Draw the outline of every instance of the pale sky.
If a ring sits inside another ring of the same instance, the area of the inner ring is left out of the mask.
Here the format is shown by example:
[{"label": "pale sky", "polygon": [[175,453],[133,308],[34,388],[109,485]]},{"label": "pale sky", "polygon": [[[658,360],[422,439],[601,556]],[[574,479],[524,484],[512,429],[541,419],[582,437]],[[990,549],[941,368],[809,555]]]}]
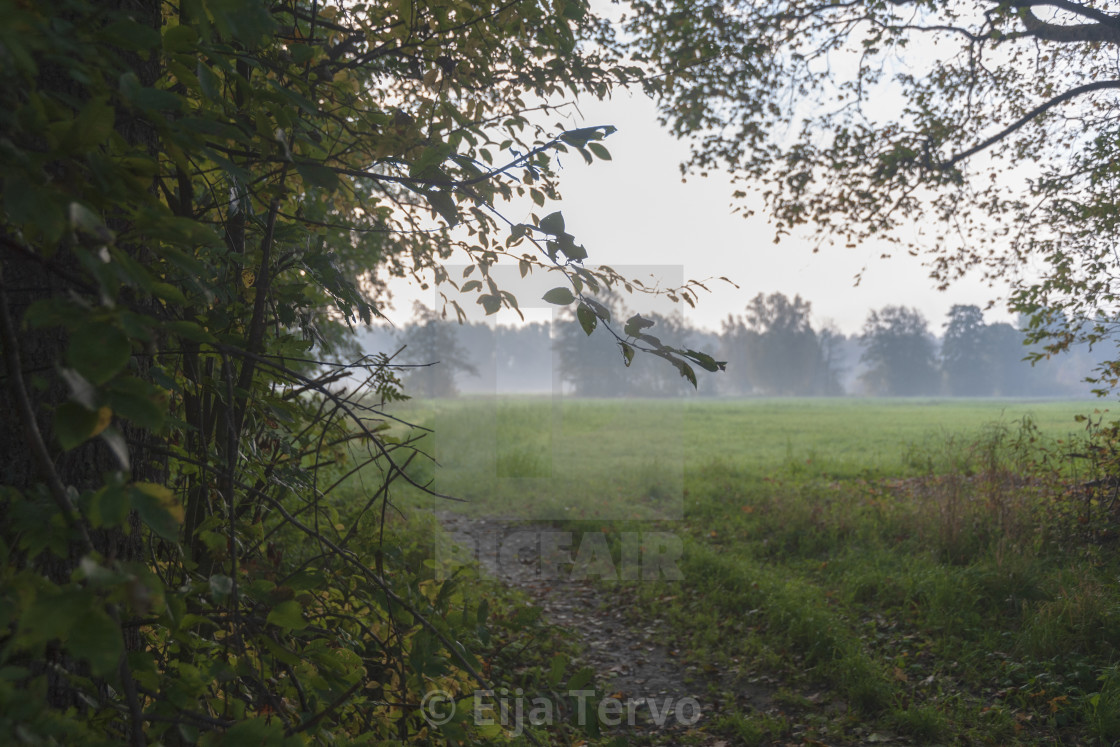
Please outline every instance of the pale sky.
[{"label": "pale sky", "polygon": [[[680,265],[684,278],[702,280],[725,275],[739,285],[739,289],[718,281],[708,284],[712,294],[701,293],[697,310],[684,308],[685,316],[694,326],[716,330],[727,315],[741,313],[749,300],[759,293],[799,294],[813,305],[815,327],[831,321],[848,335],[860,330],[869,310],[893,303],[918,307],[929,318],[931,330],[940,334],[948,309],[954,304],[984,305],[1002,292],[974,280],[957,281],[947,292],[939,292],[920,261],[905,254],[882,260],[879,255],[892,249],[884,244],[864,244],[855,249],[828,247],[813,255],[811,241],[790,236],[775,246],[772,229],[763,214],[747,219],[731,213],[731,186],[725,174],[681,181],[679,165],[687,155],[688,143],[672,138],[657,122],[654,103],[642,95],[619,92],[612,101],[588,101],[564,128],[611,124],[619,129],[604,142],[614,159],[587,165],[576,152],[561,161],[560,184],[564,200],[557,206],[564,214],[567,229],[589,252],[587,263],[617,266]],[[432,304],[433,293],[395,285],[395,322],[407,318],[414,297]],[[1011,321],[1000,303],[985,315],[988,321]],[[509,288],[526,305],[533,303],[525,294],[538,292],[537,283],[519,292],[516,284]],[[515,213],[508,216],[515,221],[529,218]],[[861,285],[855,286],[855,276],[863,270]],[[463,306],[475,306],[471,296]]]}]

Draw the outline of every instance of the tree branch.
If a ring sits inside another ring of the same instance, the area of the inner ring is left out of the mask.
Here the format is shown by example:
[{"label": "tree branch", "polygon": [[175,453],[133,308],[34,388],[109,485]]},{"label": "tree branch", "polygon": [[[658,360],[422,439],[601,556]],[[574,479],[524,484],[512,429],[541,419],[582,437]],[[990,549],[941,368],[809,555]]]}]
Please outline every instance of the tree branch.
[{"label": "tree branch", "polygon": [[1004,139],[1031,121],[1037,118],[1052,108],[1081,95],[1101,90],[1120,89],[1120,80],[1108,80],[1095,82],[1076,87],[1047,101],[1033,109],[1018,120],[1001,131],[978,144],[954,156],[942,164],[942,168],[950,168],[962,161],[988,148]]},{"label": "tree branch", "polygon": [[1120,29],[1120,17],[1108,14],[1100,10],[1068,0],[1016,0],[1012,6],[1025,9],[1033,7],[1046,6],[1057,8],[1079,16],[1091,19],[1098,23]]},{"label": "tree branch", "polygon": [[1120,44],[1120,28],[1113,23],[1096,22],[1098,23],[1068,25],[1051,23],[1041,20],[1028,8],[1024,8],[1021,17],[1027,32],[1023,35],[1043,40],[1064,43],[1089,42]]}]

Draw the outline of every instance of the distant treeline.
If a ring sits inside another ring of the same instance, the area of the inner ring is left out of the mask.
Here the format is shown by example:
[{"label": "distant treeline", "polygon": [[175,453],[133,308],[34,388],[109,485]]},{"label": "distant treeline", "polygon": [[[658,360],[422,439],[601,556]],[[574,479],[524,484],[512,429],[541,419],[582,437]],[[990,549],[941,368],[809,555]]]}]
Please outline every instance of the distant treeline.
[{"label": "distant treeline", "polygon": [[[517,327],[482,323],[458,324],[419,309],[415,321],[399,329],[369,328],[360,341],[366,352],[392,352],[403,348],[394,362],[408,364],[401,374],[408,391],[417,396],[450,396],[460,393],[524,393],[556,391],[590,397],[720,396],[1085,396],[1090,389],[1083,381],[1097,363],[1086,347],[1052,359],[1029,363],[1022,331],[1008,323],[986,323],[979,306],[953,306],[937,335],[919,310],[902,306],[889,306],[870,312],[860,334],[845,335],[833,327],[813,328],[809,301],[777,293],[755,296],[742,314],[728,317],[718,333],[692,328],[676,318],[648,314],[655,324],[649,331],[668,344],[708,352],[727,362],[727,371],[713,375],[699,371],[699,386],[695,392],[669,363],[640,353],[627,368],[617,341],[602,329],[588,337],[574,317],[561,316],[554,324],[532,323]],[[615,320],[628,316],[613,302]]]}]

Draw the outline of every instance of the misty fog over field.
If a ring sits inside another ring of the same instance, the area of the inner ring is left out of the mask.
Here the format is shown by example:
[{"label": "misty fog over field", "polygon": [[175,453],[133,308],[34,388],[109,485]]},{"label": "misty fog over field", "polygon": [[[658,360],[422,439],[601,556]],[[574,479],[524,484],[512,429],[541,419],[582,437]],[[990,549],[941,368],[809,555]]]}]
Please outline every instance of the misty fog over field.
[{"label": "misty fog over field", "polygon": [[[401,373],[409,391],[421,396],[453,396],[457,394],[524,394],[553,392],[592,397],[755,396],[877,396],[1086,397],[1093,388],[1084,379],[1101,357],[1083,345],[1059,356],[1030,361],[1020,328],[1004,322],[987,323],[977,306],[954,306],[946,319],[929,320],[917,309],[891,305],[869,313],[862,332],[847,335],[832,326],[813,327],[810,302],[778,293],[754,297],[743,314],[725,319],[719,332],[693,328],[676,316],[646,315],[654,324],[648,331],[669,345],[703,351],[728,364],[725,372],[699,372],[696,390],[672,367],[650,356],[638,356],[629,367],[623,366],[619,342],[604,334],[587,335],[572,315],[556,314],[553,322],[531,322],[517,326],[478,322],[460,324],[420,308],[413,321],[399,328],[366,327],[358,340],[366,353],[400,351],[394,362],[408,365]],[[631,313],[615,309],[615,319],[624,319]]]}]

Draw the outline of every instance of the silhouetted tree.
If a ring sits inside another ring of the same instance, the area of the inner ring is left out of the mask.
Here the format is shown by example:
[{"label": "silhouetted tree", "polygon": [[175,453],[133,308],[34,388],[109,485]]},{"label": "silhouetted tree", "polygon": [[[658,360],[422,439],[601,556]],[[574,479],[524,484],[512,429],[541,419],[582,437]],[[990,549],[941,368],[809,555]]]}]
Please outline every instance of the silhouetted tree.
[{"label": "silhouetted tree", "polygon": [[756,393],[756,387],[752,377],[751,358],[758,332],[747,328],[741,316],[729,315],[721,325],[720,346],[720,357],[727,361],[727,376],[720,382],[725,393],[735,395],[748,395]]},{"label": "silhouetted tree", "polygon": [[[621,383],[623,379],[621,350],[616,342],[606,335],[587,335],[574,316],[566,311],[556,320],[553,348],[561,382],[570,387],[572,392],[580,396],[597,397],[609,397],[621,393]],[[619,303],[612,297],[599,297],[600,304],[609,309],[612,318],[620,318]]]},{"label": "silhouetted tree", "polygon": [[1024,332],[1007,323],[996,323],[987,326],[984,331],[985,346],[990,364],[992,389],[991,393],[997,396],[1020,396],[1038,394],[1054,387],[1047,387],[1048,371],[1033,367],[1024,360],[1028,352],[1024,344]]},{"label": "silhouetted tree", "polygon": [[461,346],[457,335],[458,325],[443,319],[435,312],[417,303],[414,307],[414,322],[405,328],[399,338],[399,343],[405,347],[398,358],[400,362],[414,365],[401,376],[407,392],[430,397],[453,397],[458,391],[455,381],[456,371],[463,371],[475,376],[480,375],[472,361],[469,352]]},{"label": "silhouetted tree", "polygon": [[[569,312],[556,322],[554,352],[561,380],[577,395],[591,397],[651,397],[684,396],[696,393],[699,389],[699,381],[705,381],[705,390],[714,394],[714,383],[701,376],[695,389],[672,367],[666,365],[654,355],[635,357],[627,367],[619,364],[625,359],[618,341],[603,335],[587,335],[580,323]],[[643,329],[644,333],[662,340],[674,340],[687,347],[697,345],[701,335],[688,327],[680,317],[651,313],[642,316],[653,325]],[[601,304],[609,309],[613,319],[624,319],[629,316],[615,297],[601,296]]]},{"label": "silhouetted tree", "polygon": [[797,295],[791,300],[781,292],[768,295],[759,294],[749,302],[744,318],[730,318],[724,326],[727,352],[729,363],[734,359],[742,363],[745,380],[738,385],[756,393],[770,395],[792,395],[823,394],[828,388],[829,375],[818,337],[810,324],[811,304]]},{"label": "silhouetted tree", "polygon": [[949,312],[941,349],[942,369],[945,375],[948,392],[954,396],[983,396],[993,394],[996,387],[994,379],[995,360],[981,309],[974,305],[954,305]]},{"label": "silhouetted tree", "polygon": [[878,311],[871,311],[865,324],[861,340],[864,350],[861,359],[870,369],[861,376],[871,392],[891,396],[911,396],[937,393],[938,381],[934,341],[928,330],[928,322],[918,309],[899,306],[887,306]]},{"label": "silhouetted tree", "polygon": [[828,322],[817,334],[819,347],[821,355],[821,365],[819,373],[819,385],[821,389],[820,393],[826,396],[839,396],[844,394],[844,388],[840,381],[840,377],[844,369],[844,349],[847,339],[837,326]]},{"label": "silhouetted tree", "polygon": [[551,324],[537,322],[517,327],[501,325],[493,329],[496,375],[499,390],[513,392],[542,391],[552,390],[553,382],[554,353],[551,335]]}]

